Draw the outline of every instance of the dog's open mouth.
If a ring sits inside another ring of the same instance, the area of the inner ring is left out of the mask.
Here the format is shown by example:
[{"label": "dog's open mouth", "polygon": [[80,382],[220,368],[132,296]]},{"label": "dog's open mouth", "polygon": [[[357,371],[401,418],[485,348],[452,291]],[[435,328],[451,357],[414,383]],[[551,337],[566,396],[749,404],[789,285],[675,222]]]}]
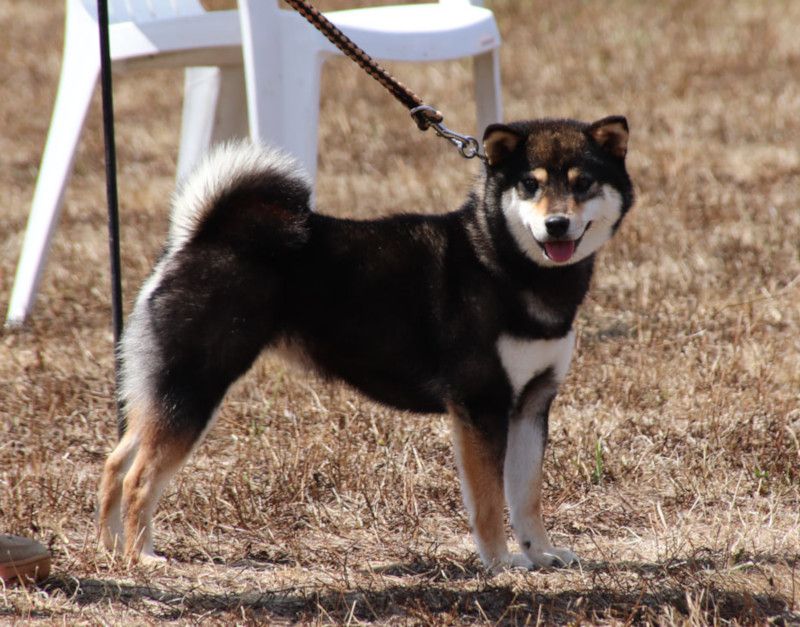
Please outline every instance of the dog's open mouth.
[{"label": "dog's open mouth", "polygon": [[568,261],[573,255],[577,247],[577,243],[576,240],[570,240],[568,241],[555,241],[545,242],[543,246],[545,252],[548,258],[554,262],[561,263]]},{"label": "dog's open mouth", "polygon": [[589,221],[586,226],[582,234],[576,240],[553,240],[542,243],[537,241],[544,251],[547,257],[552,261],[558,263],[565,263],[570,260],[573,256],[585,234],[593,222]]}]

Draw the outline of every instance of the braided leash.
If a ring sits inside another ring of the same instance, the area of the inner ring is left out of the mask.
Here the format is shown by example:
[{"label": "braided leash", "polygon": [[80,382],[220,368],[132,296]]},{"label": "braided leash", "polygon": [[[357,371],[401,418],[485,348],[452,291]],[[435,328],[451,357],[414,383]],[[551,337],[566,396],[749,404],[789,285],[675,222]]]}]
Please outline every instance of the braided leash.
[{"label": "braided leash", "polygon": [[324,16],[320,11],[304,0],[285,0],[287,4],[293,8],[349,58],[355,62],[368,74],[377,81],[408,109],[419,129],[424,131],[432,127],[438,135],[446,139],[456,146],[462,156],[469,159],[476,157],[485,160],[485,156],[480,153],[480,144],[474,137],[457,133],[444,126],[442,113],[426,104],[412,91],[395,79],[370,56]]}]

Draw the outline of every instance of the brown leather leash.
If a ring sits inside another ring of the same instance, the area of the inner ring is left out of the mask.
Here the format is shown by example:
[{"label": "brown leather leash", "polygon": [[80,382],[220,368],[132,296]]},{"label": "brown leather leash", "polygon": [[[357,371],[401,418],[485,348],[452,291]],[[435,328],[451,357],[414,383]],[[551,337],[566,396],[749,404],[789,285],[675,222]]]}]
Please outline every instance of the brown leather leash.
[{"label": "brown leather leash", "polygon": [[455,145],[461,155],[468,159],[477,157],[485,161],[485,156],[480,153],[480,144],[474,137],[457,133],[444,126],[442,113],[425,103],[412,91],[393,77],[362,49],[357,45],[319,11],[305,0],[285,0],[285,2],[299,13],[350,59],[357,63],[364,71],[377,81],[408,109],[420,130],[434,129],[438,135],[446,139]]}]

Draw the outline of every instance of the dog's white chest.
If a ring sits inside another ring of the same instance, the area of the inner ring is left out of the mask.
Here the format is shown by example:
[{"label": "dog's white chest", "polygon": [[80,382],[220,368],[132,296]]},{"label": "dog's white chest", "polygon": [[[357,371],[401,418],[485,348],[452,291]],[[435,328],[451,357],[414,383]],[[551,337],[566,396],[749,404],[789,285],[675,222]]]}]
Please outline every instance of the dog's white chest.
[{"label": "dog's white chest", "polygon": [[571,331],[563,338],[531,340],[503,334],[499,337],[496,345],[499,358],[511,384],[515,397],[519,394],[530,380],[548,368],[552,368],[554,376],[557,382],[561,382],[567,374],[574,346],[575,333]]}]

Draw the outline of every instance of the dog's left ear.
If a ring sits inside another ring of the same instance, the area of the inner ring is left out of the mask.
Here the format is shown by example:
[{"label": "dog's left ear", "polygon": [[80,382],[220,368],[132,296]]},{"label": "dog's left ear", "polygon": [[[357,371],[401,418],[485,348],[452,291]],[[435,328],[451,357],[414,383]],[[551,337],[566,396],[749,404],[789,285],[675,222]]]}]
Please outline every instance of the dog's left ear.
[{"label": "dog's left ear", "polygon": [[483,136],[483,148],[489,165],[495,167],[501,164],[515,151],[522,137],[510,127],[503,124],[491,124],[486,129]]},{"label": "dog's left ear", "polygon": [[629,130],[626,118],[622,116],[610,116],[597,121],[590,125],[586,132],[603,150],[620,159],[624,159],[626,155],[629,135]]}]

